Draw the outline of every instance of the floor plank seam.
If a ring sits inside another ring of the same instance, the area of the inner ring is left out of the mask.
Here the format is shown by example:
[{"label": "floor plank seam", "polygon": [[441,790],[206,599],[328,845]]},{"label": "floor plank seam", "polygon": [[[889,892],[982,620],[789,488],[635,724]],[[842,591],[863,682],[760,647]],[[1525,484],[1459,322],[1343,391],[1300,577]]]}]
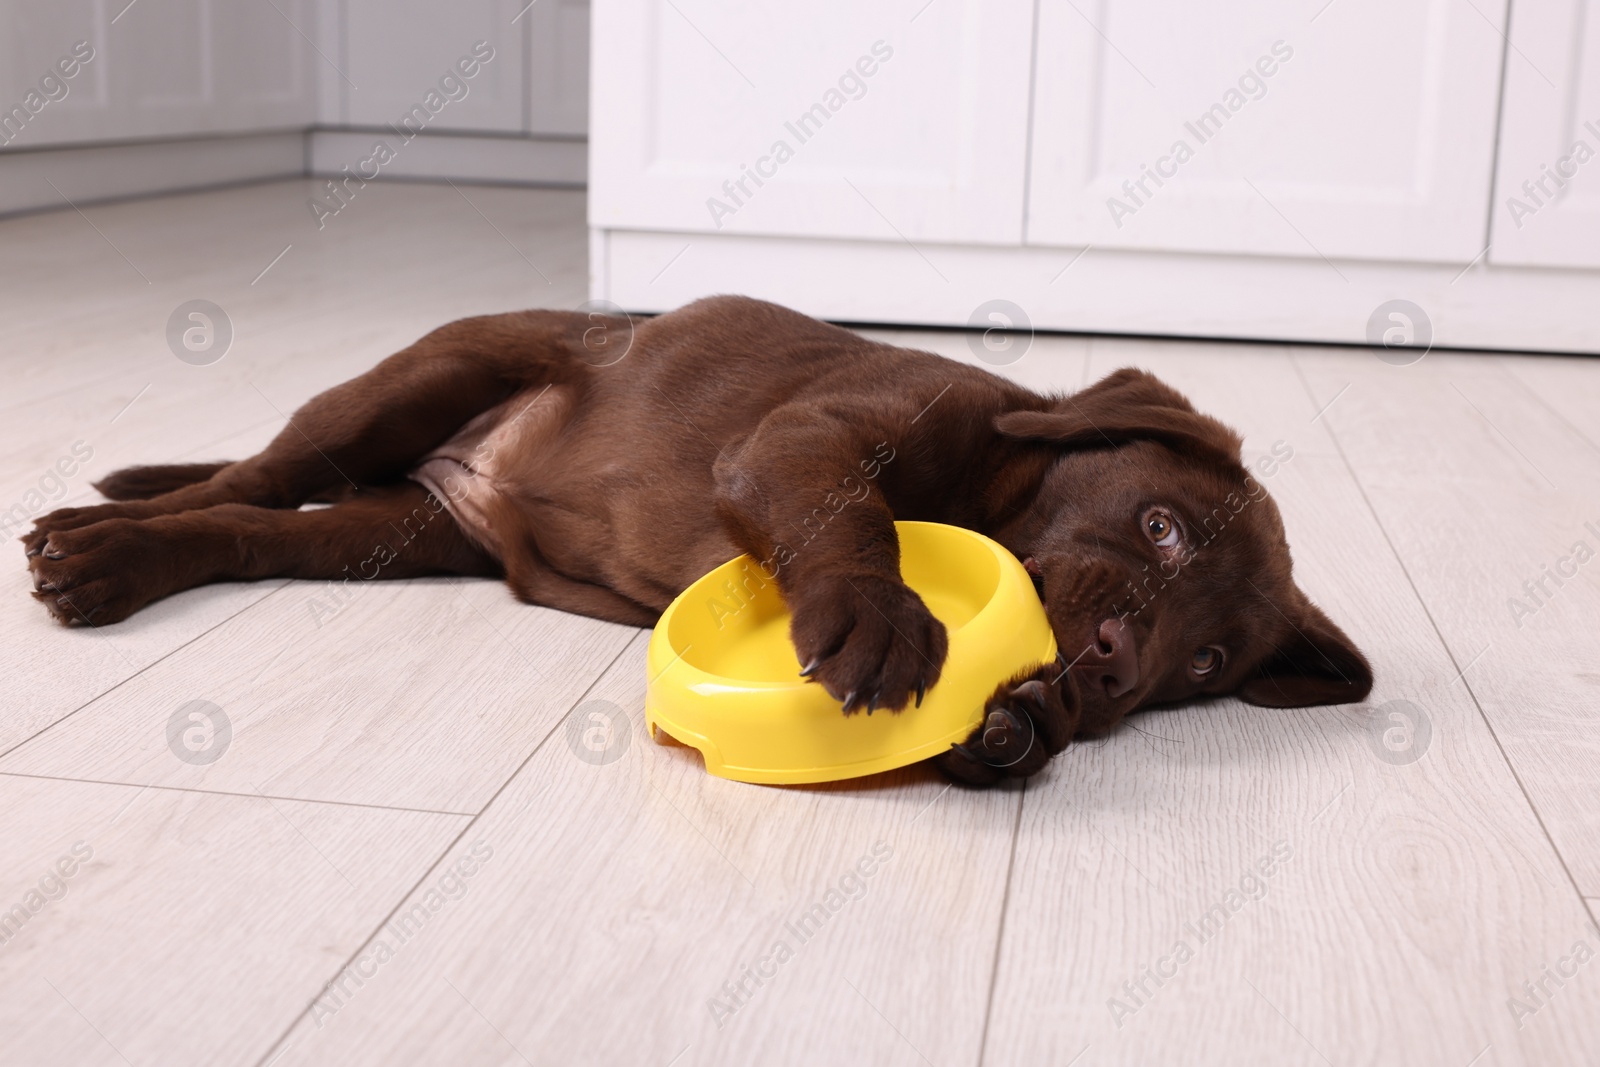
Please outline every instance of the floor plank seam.
[{"label": "floor plank seam", "polygon": [[[181,463],[197,453],[207,450],[219,443],[251,432],[271,423],[281,421],[281,416],[274,415],[254,423],[231,431],[224,435],[197,446],[160,458],[155,464],[174,464]],[[100,503],[107,502],[106,498],[94,487],[94,483],[90,483],[58,502],[61,508],[84,506],[92,498],[99,498],[93,502]],[[0,408],[0,414],[6,409]]]},{"label": "floor plank seam", "polygon": [[[1457,674],[1529,809],[1578,898],[1580,904],[1590,916],[1591,922],[1595,922],[1595,915],[1564,854],[1556,843],[1526,784],[1506,750],[1500,737],[1443,633],[1431,608],[1422,595],[1406,563],[1381,519],[1334,429],[1331,420],[1325,424],[1324,429],[1397,563],[1451,665],[1457,669]],[[1316,398],[1296,355],[1291,350],[1290,359],[1311,403],[1315,406]]]},{"label": "floor plank seam", "polygon": [[0,414],[8,413],[18,408],[39,406],[46,402],[64,397],[76,397],[81,395],[84,390],[102,385],[124,377],[137,377],[136,369],[108,372],[100,377],[86,381],[80,381],[52,392],[28,397],[21,400],[0,405]]},{"label": "floor plank seam", "polygon": [[262,427],[276,422],[285,421],[281,415],[274,414],[273,416],[265,417],[254,423],[231,430],[226,434],[201,445],[188,449],[171,456],[162,462],[175,463],[184,461],[198,453],[210,448],[224,441],[249,433]]},{"label": "floor plank seam", "polygon": [[1028,779],[1023,779],[1019,790],[1006,877],[1002,894],[1002,905],[996,935],[988,993],[980,1036],[978,1067],[984,1067],[987,1053],[987,1042],[1004,943],[1005,926],[1010,904],[1010,896],[1020,832],[1020,826],[1027,793]]},{"label": "floor plank seam", "polygon": [[258,792],[245,793],[235,791],[148,783],[117,781],[61,775],[49,775],[0,770],[0,777],[4,777],[98,785],[127,788],[151,789],[204,795],[234,797],[387,811],[472,818],[475,813],[468,811],[455,811],[404,806],[262,793]]},{"label": "floor plank seam", "polygon": [[93,696],[80,705],[0,753],[0,761],[4,759],[52,729],[72,718],[90,705],[114,692],[207,635],[260,604],[264,603],[290,584],[291,579],[285,579],[275,588],[259,599],[250,603],[182,642],[126,677]]},{"label": "floor plank seam", "polygon": [[1505,359],[1501,358],[1498,362],[1507,375],[1514,381],[1540,406],[1549,412],[1567,429],[1597,452],[1600,452],[1600,445],[1562,411],[1550,403],[1542,394],[1523,379]]},{"label": "floor plank seam", "polygon": [[[494,793],[479,811],[471,816],[455,837],[451,839],[409,888],[399,895],[393,906],[331,974],[336,977],[352,965],[398,912],[401,906],[425,883],[509,786],[522,772],[560,727],[570,713],[589,696],[621,657],[638,639],[637,635],[624,644],[607,664],[597,672],[592,682],[575,698],[538,743],[496,789]],[[293,1018],[275,1041],[270,1045],[252,1067],[268,1067],[282,1053],[278,1051],[306,1015],[314,1008],[321,993],[327,987],[325,982]]]}]

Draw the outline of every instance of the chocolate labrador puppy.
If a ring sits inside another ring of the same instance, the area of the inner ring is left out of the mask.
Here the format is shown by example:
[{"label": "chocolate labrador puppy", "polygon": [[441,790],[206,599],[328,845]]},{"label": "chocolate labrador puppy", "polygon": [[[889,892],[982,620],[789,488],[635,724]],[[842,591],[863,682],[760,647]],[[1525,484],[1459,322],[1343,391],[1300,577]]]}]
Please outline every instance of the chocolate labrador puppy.
[{"label": "chocolate labrador puppy", "polygon": [[157,599],[203,583],[276,577],[355,581],[443,574],[503,577],[521,600],[645,627],[695,578],[743,551],[755,557],[791,606],[797,672],[827,689],[845,713],[906,710],[940,679],[947,631],[899,576],[896,518],[971,527],[1005,544],[1035,577],[1063,656],[999,683],[972,738],[938,759],[946,774],[976,785],[1034,773],[1075,737],[1102,735],[1133,710],[1227,693],[1273,708],[1361,701],[1371,686],[1370,666],[1348,637],[1296,587],[1278,509],[1241,462],[1239,437],[1146,372],[1124,369],[1073,395],[1040,395],[972,366],[872,341],[766,302],[719,296],[641,323],[577,312],[531,311],[460,320],[435,331],[361,376],[310,400],[262,454],[237,462],[123,469],[97,484],[112,503],[53,511],[24,539],[38,599],[63,623],[114,624]]}]

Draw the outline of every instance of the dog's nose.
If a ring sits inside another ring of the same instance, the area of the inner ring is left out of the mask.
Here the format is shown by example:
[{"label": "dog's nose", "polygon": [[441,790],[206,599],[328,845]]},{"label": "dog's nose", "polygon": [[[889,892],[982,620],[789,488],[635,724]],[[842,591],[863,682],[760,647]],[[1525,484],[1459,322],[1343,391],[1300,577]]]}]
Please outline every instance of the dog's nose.
[{"label": "dog's nose", "polygon": [[1096,641],[1086,648],[1074,666],[1083,682],[1102,684],[1109,698],[1117,698],[1131,691],[1140,679],[1135,636],[1130,627],[1120,619],[1106,619],[1097,630]]}]

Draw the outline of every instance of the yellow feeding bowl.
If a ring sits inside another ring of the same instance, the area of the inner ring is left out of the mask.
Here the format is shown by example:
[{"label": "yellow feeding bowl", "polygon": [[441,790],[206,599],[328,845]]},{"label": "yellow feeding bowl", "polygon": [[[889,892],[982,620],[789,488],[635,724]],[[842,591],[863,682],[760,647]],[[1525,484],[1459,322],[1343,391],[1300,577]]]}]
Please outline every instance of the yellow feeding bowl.
[{"label": "yellow feeding bowl", "polygon": [[949,653],[940,679],[917,708],[847,716],[822,686],[799,677],[800,664],[789,636],[790,616],[775,582],[751,556],[742,556],[708,573],[678,596],[657,623],[649,645],[646,719],[653,737],[658,729],[701,751],[710,774],[746,782],[778,784],[822,782],[861,776],[904,766],[939,754],[966,738],[980,722],[985,701],[1005,678],[1055,656],[1055,639],[1031,580],[1021,564],[1003,546],[973,531],[936,523],[898,522],[902,577],[949,631]]}]

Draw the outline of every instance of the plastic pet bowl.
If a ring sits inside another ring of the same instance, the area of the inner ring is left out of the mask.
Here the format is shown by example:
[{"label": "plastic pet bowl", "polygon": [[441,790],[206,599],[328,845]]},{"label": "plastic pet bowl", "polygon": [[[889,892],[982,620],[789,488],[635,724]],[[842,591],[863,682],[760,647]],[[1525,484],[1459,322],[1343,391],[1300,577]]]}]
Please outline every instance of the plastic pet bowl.
[{"label": "plastic pet bowl", "polygon": [[673,601],[654,629],[648,652],[647,725],[701,751],[709,774],[745,782],[775,784],[813,783],[851,778],[901,767],[939,754],[966,738],[980,722],[985,701],[1005,678],[1055,656],[1055,638],[1031,580],[1019,561],[997,542],[969,530],[936,523],[898,522],[902,577],[948,629],[949,653],[940,678],[919,707],[847,716],[822,686],[799,677],[800,664],[789,636],[790,615],[775,583],[748,554],[728,562],[694,583]]}]

